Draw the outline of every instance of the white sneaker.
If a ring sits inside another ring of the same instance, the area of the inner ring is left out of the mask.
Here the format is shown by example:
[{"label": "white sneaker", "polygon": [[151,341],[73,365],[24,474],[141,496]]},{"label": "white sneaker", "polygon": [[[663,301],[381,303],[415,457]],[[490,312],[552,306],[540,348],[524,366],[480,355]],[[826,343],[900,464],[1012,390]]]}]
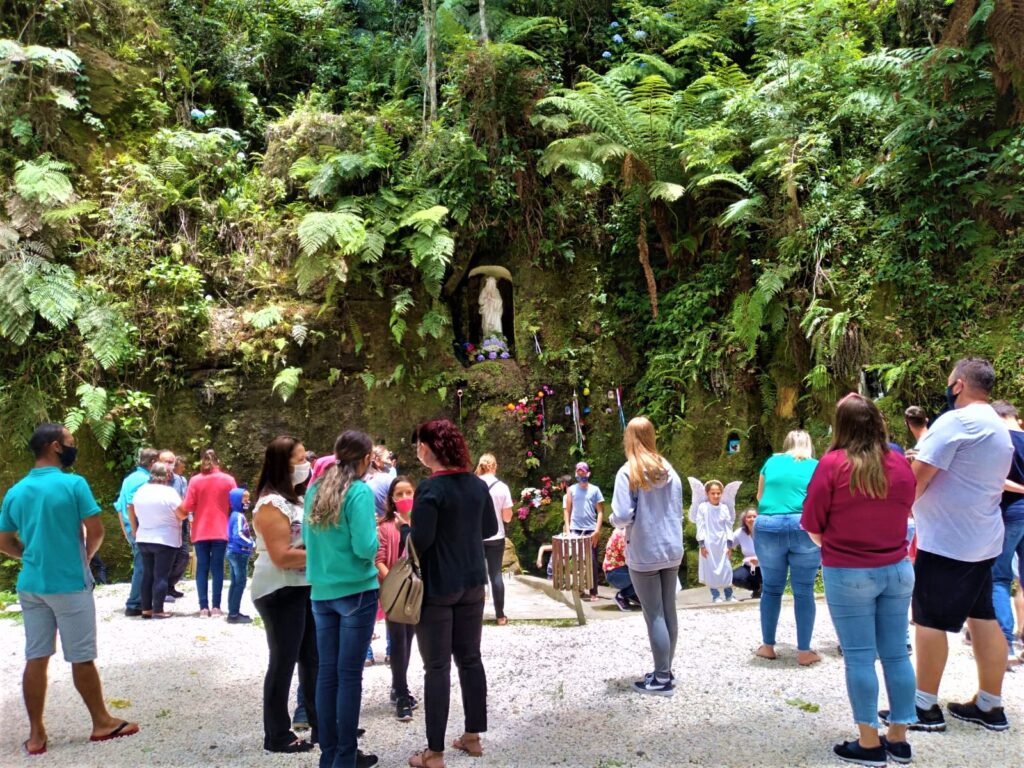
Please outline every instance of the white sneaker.
[{"label": "white sneaker", "polygon": [[723,603],[723,599],[720,597],[716,597],[712,599],[712,604],[718,604]]},{"label": "white sneaker", "polygon": [[727,603],[736,603],[740,602],[733,596],[731,596],[724,601]]}]

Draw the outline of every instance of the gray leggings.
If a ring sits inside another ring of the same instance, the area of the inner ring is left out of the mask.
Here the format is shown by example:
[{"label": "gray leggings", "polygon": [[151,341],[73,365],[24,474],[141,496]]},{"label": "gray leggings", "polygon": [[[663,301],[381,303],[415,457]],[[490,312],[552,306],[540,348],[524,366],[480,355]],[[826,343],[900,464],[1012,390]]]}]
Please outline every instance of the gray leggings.
[{"label": "gray leggings", "polygon": [[657,571],[642,572],[629,569],[629,575],[642,607],[643,614],[646,622],[657,675],[664,680],[671,674],[677,639],[678,629],[676,606],[676,595],[678,584],[678,566]]}]

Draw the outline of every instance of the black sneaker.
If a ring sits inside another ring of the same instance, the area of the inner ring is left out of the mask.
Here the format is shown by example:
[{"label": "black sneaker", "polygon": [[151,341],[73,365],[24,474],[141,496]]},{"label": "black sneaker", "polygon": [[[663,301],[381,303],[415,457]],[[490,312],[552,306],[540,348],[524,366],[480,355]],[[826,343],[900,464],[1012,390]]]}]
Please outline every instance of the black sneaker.
[{"label": "black sneaker", "polygon": [[858,741],[848,741],[834,746],[833,751],[836,756],[843,761],[864,766],[883,768],[887,763],[887,756],[886,749],[882,746],[868,749],[860,745]]},{"label": "black sneaker", "polygon": [[165,603],[172,603],[176,602],[176,598],[172,595],[170,594],[166,594],[164,600]]},{"label": "black sneaker", "polygon": [[241,613],[234,615],[227,615],[226,622],[230,624],[251,624],[253,620],[250,616]]},{"label": "black sneaker", "polygon": [[[925,732],[942,732],[946,730],[946,722],[941,709],[938,705],[933,705],[930,709],[926,710],[916,707],[918,722],[908,726],[909,730]],[[878,712],[879,717],[883,724],[887,726],[892,725],[889,721],[890,710],[882,710]]]},{"label": "black sneaker", "polygon": [[633,687],[635,691],[646,694],[666,697],[670,697],[674,695],[674,685],[672,680],[664,682],[659,681],[653,673],[650,673],[642,680],[634,682]]},{"label": "black sneaker", "polygon": [[413,720],[412,703],[409,696],[403,696],[405,697],[400,697],[396,703],[396,717],[399,721],[406,722]]},{"label": "black sneaker", "polygon": [[124,610],[124,615],[127,617],[137,617],[142,616],[142,612],[141,608],[127,608],[127,606]]},{"label": "black sneaker", "polygon": [[882,746],[893,761],[902,764],[908,764],[912,762],[912,752],[911,745],[906,742],[891,742],[885,737],[881,737]]},{"label": "black sneaker", "polygon": [[614,597],[615,602],[620,611],[626,612],[630,611],[629,601],[620,593],[617,593]]},{"label": "black sneaker", "polygon": [[378,764],[378,757],[370,754],[366,754],[359,750],[357,750],[356,760],[355,764],[357,768],[372,768]]},{"label": "black sneaker", "polygon": [[998,707],[986,712],[981,710],[973,700],[965,704],[955,703],[950,703],[946,706],[953,717],[960,720],[977,724],[991,731],[1007,731],[1010,727],[1003,708]]}]

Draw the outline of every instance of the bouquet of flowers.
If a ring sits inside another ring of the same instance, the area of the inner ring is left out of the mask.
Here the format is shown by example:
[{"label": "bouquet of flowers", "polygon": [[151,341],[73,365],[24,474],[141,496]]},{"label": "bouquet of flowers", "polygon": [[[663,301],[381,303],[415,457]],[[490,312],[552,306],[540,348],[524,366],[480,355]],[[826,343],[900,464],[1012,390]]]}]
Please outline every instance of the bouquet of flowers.
[{"label": "bouquet of flowers", "polygon": [[520,520],[525,520],[528,516],[531,509],[539,509],[552,503],[551,493],[552,483],[549,477],[542,478],[541,488],[531,487],[525,488],[521,493],[521,506],[518,511],[518,516]]},{"label": "bouquet of flowers", "polygon": [[510,357],[507,340],[499,334],[494,334],[482,341],[479,347],[472,350],[475,354],[472,358],[477,362],[483,362],[486,360],[509,359]]}]

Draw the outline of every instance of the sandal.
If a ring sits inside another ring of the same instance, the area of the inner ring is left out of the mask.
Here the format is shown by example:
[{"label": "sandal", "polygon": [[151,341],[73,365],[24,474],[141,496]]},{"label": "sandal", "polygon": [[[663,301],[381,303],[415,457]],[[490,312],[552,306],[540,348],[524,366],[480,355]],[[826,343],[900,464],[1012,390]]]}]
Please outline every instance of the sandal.
[{"label": "sandal", "polygon": [[48,739],[44,739],[43,745],[39,748],[35,749],[30,749],[28,745],[29,740],[24,741],[22,747],[27,756],[37,756],[45,754],[47,751]]},{"label": "sandal", "polygon": [[422,751],[415,753],[409,758],[408,763],[412,768],[445,768],[444,757],[444,752],[432,752],[429,748]]},{"label": "sandal", "polygon": [[470,734],[466,733],[461,737],[455,739],[452,745],[454,748],[464,752],[472,757],[479,757],[484,754],[481,740],[479,734]]},{"label": "sandal", "polygon": [[123,721],[112,731],[102,736],[90,735],[90,742],[102,742],[124,737],[135,735],[139,732],[139,726],[134,723],[130,723],[126,721]]},{"label": "sandal", "polygon": [[209,609],[201,608],[198,615],[201,618],[209,618],[211,614]]},{"label": "sandal", "polygon": [[808,667],[821,662],[822,658],[815,651],[803,651],[798,653],[798,665],[804,667]]},{"label": "sandal", "polygon": [[508,618],[506,617],[501,617],[496,619],[496,624],[499,626],[506,626],[508,623]]},{"label": "sandal", "polygon": [[[762,644],[754,653],[755,656],[766,660],[776,660],[777,656],[773,648]],[[763,649],[771,649],[765,652],[762,652]]]}]

